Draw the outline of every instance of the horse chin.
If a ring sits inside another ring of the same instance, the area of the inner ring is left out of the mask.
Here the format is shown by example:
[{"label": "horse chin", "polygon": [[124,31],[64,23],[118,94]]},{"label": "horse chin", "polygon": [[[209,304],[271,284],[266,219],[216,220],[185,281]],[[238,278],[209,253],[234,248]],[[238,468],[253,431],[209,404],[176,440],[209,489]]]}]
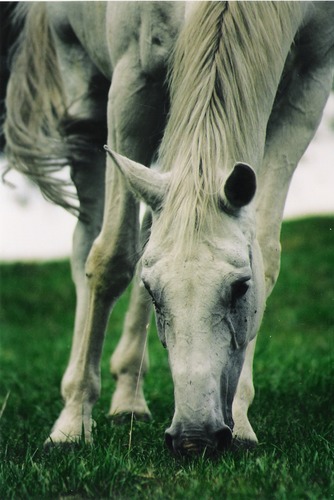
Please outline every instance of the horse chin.
[{"label": "horse chin", "polygon": [[204,434],[203,432],[195,431],[185,431],[179,434],[173,431],[172,428],[168,429],[165,433],[165,441],[169,450],[175,454],[183,456],[192,456],[203,455],[212,457],[231,448],[232,442],[232,432],[230,428],[224,425],[218,430],[209,434]]}]

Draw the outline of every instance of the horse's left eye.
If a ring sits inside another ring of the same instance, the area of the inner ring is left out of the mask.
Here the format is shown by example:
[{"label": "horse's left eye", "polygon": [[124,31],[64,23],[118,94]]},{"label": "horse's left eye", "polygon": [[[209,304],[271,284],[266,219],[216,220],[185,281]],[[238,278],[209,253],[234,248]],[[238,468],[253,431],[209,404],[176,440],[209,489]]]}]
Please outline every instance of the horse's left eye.
[{"label": "horse's left eye", "polygon": [[233,282],[231,293],[231,303],[233,308],[236,304],[237,300],[243,297],[247,292],[249,288],[249,284],[248,281],[241,280],[234,283]]},{"label": "horse's left eye", "polygon": [[143,280],[142,280],[144,285],[152,300],[153,305],[156,311],[159,312],[160,312],[160,307],[156,300],[154,295],[148,283]]},{"label": "horse's left eye", "polygon": [[152,293],[151,289],[148,283],[143,279],[142,278],[142,282],[145,288],[151,297],[153,296]]}]

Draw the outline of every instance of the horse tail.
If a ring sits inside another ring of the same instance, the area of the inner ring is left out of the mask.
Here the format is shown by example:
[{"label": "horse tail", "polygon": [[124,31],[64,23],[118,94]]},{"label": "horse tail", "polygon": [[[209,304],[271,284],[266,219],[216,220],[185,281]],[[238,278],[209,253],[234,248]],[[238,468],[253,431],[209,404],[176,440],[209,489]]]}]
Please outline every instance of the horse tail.
[{"label": "horse tail", "polygon": [[0,63],[1,65],[0,70],[1,74],[0,95],[0,151],[3,151],[4,146],[3,125],[5,111],[5,100],[6,92],[9,76],[9,59],[8,55],[15,42],[15,37],[19,34],[12,22],[13,13],[16,9],[16,2],[0,2],[0,9],[1,29],[0,34]]},{"label": "horse tail", "polygon": [[76,211],[72,200],[77,197],[69,187],[72,183],[61,178],[58,174],[64,166],[68,166],[70,162],[66,150],[66,144],[61,133],[61,125],[67,114],[65,97],[62,80],[55,47],[47,18],[46,6],[44,2],[37,2],[18,10],[15,16],[23,18],[24,24],[13,57],[10,77],[7,90],[6,103],[6,117],[4,125],[4,130],[6,143],[5,152],[8,162],[8,170],[12,168],[26,175],[39,186],[45,198],[75,213]]}]

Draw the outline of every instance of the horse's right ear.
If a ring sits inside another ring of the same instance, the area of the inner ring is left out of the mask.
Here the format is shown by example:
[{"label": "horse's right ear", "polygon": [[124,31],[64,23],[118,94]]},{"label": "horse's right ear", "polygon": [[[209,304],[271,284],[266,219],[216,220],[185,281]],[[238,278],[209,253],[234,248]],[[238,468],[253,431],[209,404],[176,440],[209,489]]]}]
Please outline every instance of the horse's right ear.
[{"label": "horse's right ear", "polygon": [[163,204],[164,199],[168,188],[170,175],[169,173],[161,173],[155,170],[152,170],[126,157],[121,155],[110,149],[109,149],[107,145],[104,148],[114,163],[124,176],[128,183],[130,188],[134,193],[138,197],[154,211],[159,210]]}]

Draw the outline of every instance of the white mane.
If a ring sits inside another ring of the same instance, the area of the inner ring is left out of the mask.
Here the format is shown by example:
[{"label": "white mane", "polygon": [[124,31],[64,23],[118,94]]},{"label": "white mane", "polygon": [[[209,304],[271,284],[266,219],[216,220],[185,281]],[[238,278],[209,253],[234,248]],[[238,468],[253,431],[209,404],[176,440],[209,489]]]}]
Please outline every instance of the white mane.
[{"label": "white mane", "polygon": [[171,98],[171,113],[160,151],[160,164],[163,170],[172,172],[171,184],[160,223],[156,227],[160,238],[173,240],[183,247],[189,248],[204,227],[212,224],[213,217],[218,211],[218,200],[223,180],[235,161],[251,161],[254,148],[254,134],[258,129],[259,123],[256,105],[263,94],[276,83],[273,69],[275,61],[282,62],[280,47],[283,34],[291,32],[290,18],[301,15],[301,7],[292,2],[256,2],[255,6],[250,2],[206,2],[197,6],[190,14],[189,19],[179,38],[173,58],[170,78]]}]

